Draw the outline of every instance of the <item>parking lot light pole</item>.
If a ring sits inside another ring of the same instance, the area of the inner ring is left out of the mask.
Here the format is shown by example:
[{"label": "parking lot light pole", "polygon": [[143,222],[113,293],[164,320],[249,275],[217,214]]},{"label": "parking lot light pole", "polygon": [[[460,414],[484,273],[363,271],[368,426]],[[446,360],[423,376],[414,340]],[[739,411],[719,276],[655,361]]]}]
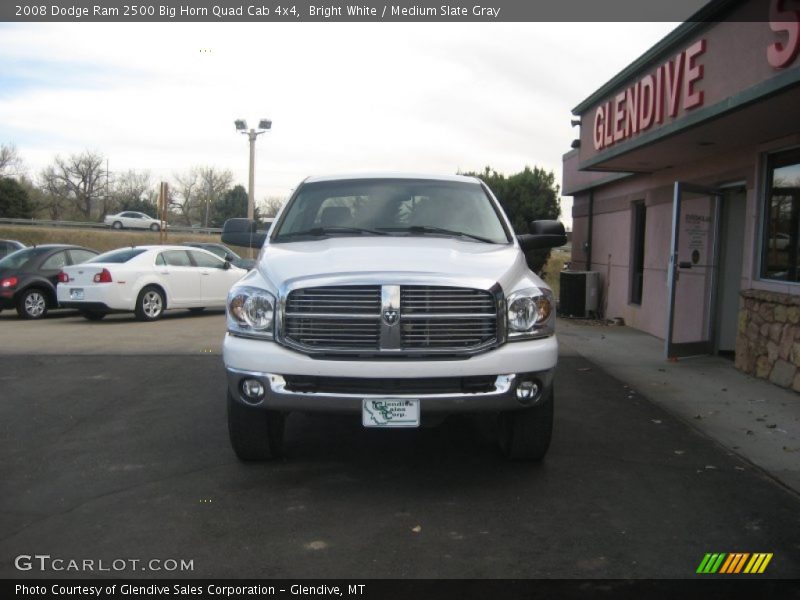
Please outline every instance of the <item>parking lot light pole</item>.
[{"label": "parking lot light pole", "polygon": [[254,176],[255,154],[255,143],[258,136],[271,129],[272,121],[267,119],[261,119],[257,129],[252,128],[248,130],[246,121],[242,119],[236,119],[235,124],[236,130],[240,133],[248,136],[250,147],[249,164],[248,201],[247,219],[254,220]]}]

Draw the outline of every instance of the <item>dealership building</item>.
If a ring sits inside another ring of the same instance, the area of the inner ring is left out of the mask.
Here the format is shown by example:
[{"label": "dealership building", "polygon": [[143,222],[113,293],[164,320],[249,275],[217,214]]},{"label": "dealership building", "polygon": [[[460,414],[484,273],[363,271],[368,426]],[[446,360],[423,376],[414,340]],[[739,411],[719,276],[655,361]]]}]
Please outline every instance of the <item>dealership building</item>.
[{"label": "dealership building", "polygon": [[725,0],[711,2],[580,104],[573,110],[581,133],[564,159],[563,195],[574,197],[572,270],[598,273],[585,281],[597,280],[597,313],[607,318],[623,318],[626,324],[663,339],[666,358],[712,354],[730,355],[740,370],[800,392],[800,56],[800,0]]}]

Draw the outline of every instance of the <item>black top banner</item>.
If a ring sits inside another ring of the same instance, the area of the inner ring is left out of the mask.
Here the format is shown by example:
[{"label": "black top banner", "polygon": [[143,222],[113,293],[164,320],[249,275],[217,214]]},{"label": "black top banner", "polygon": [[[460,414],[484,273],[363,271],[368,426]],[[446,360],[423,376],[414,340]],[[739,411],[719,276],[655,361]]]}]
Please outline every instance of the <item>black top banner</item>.
[{"label": "black top banner", "polygon": [[23,22],[238,22],[519,22],[591,21],[600,22],[623,21],[684,21],[704,7],[732,2],[715,0],[672,0],[668,2],[633,0],[554,0],[539,1],[507,0],[355,0],[351,1],[323,0],[316,2],[288,0],[231,1],[189,0],[52,0],[46,1],[14,0],[0,3],[0,20]]}]

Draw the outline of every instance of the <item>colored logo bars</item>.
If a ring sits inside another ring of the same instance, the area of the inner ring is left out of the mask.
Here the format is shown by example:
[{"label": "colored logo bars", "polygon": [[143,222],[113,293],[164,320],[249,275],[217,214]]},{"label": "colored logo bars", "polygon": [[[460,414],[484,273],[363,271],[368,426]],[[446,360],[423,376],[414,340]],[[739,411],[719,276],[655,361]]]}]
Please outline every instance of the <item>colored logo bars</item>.
[{"label": "colored logo bars", "polygon": [[742,573],[749,574],[764,573],[767,566],[773,557],[773,553],[756,553],[752,554],[748,553],[706,553],[695,573],[702,574],[737,574]]}]

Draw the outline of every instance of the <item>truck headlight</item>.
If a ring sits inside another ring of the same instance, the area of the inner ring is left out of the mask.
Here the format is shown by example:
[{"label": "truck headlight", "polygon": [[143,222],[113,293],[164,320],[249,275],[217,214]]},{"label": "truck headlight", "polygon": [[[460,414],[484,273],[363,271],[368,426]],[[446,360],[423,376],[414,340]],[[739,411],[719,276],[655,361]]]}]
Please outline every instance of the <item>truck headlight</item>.
[{"label": "truck headlight", "polygon": [[272,339],[275,308],[275,297],[267,291],[257,288],[244,286],[232,289],[228,294],[227,305],[227,318],[228,330],[233,333]]},{"label": "truck headlight", "polygon": [[552,293],[549,289],[527,288],[508,295],[507,301],[507,313],[508,335],[509,340],[528,339],[553,335],[555,323],[554,298]]}]

